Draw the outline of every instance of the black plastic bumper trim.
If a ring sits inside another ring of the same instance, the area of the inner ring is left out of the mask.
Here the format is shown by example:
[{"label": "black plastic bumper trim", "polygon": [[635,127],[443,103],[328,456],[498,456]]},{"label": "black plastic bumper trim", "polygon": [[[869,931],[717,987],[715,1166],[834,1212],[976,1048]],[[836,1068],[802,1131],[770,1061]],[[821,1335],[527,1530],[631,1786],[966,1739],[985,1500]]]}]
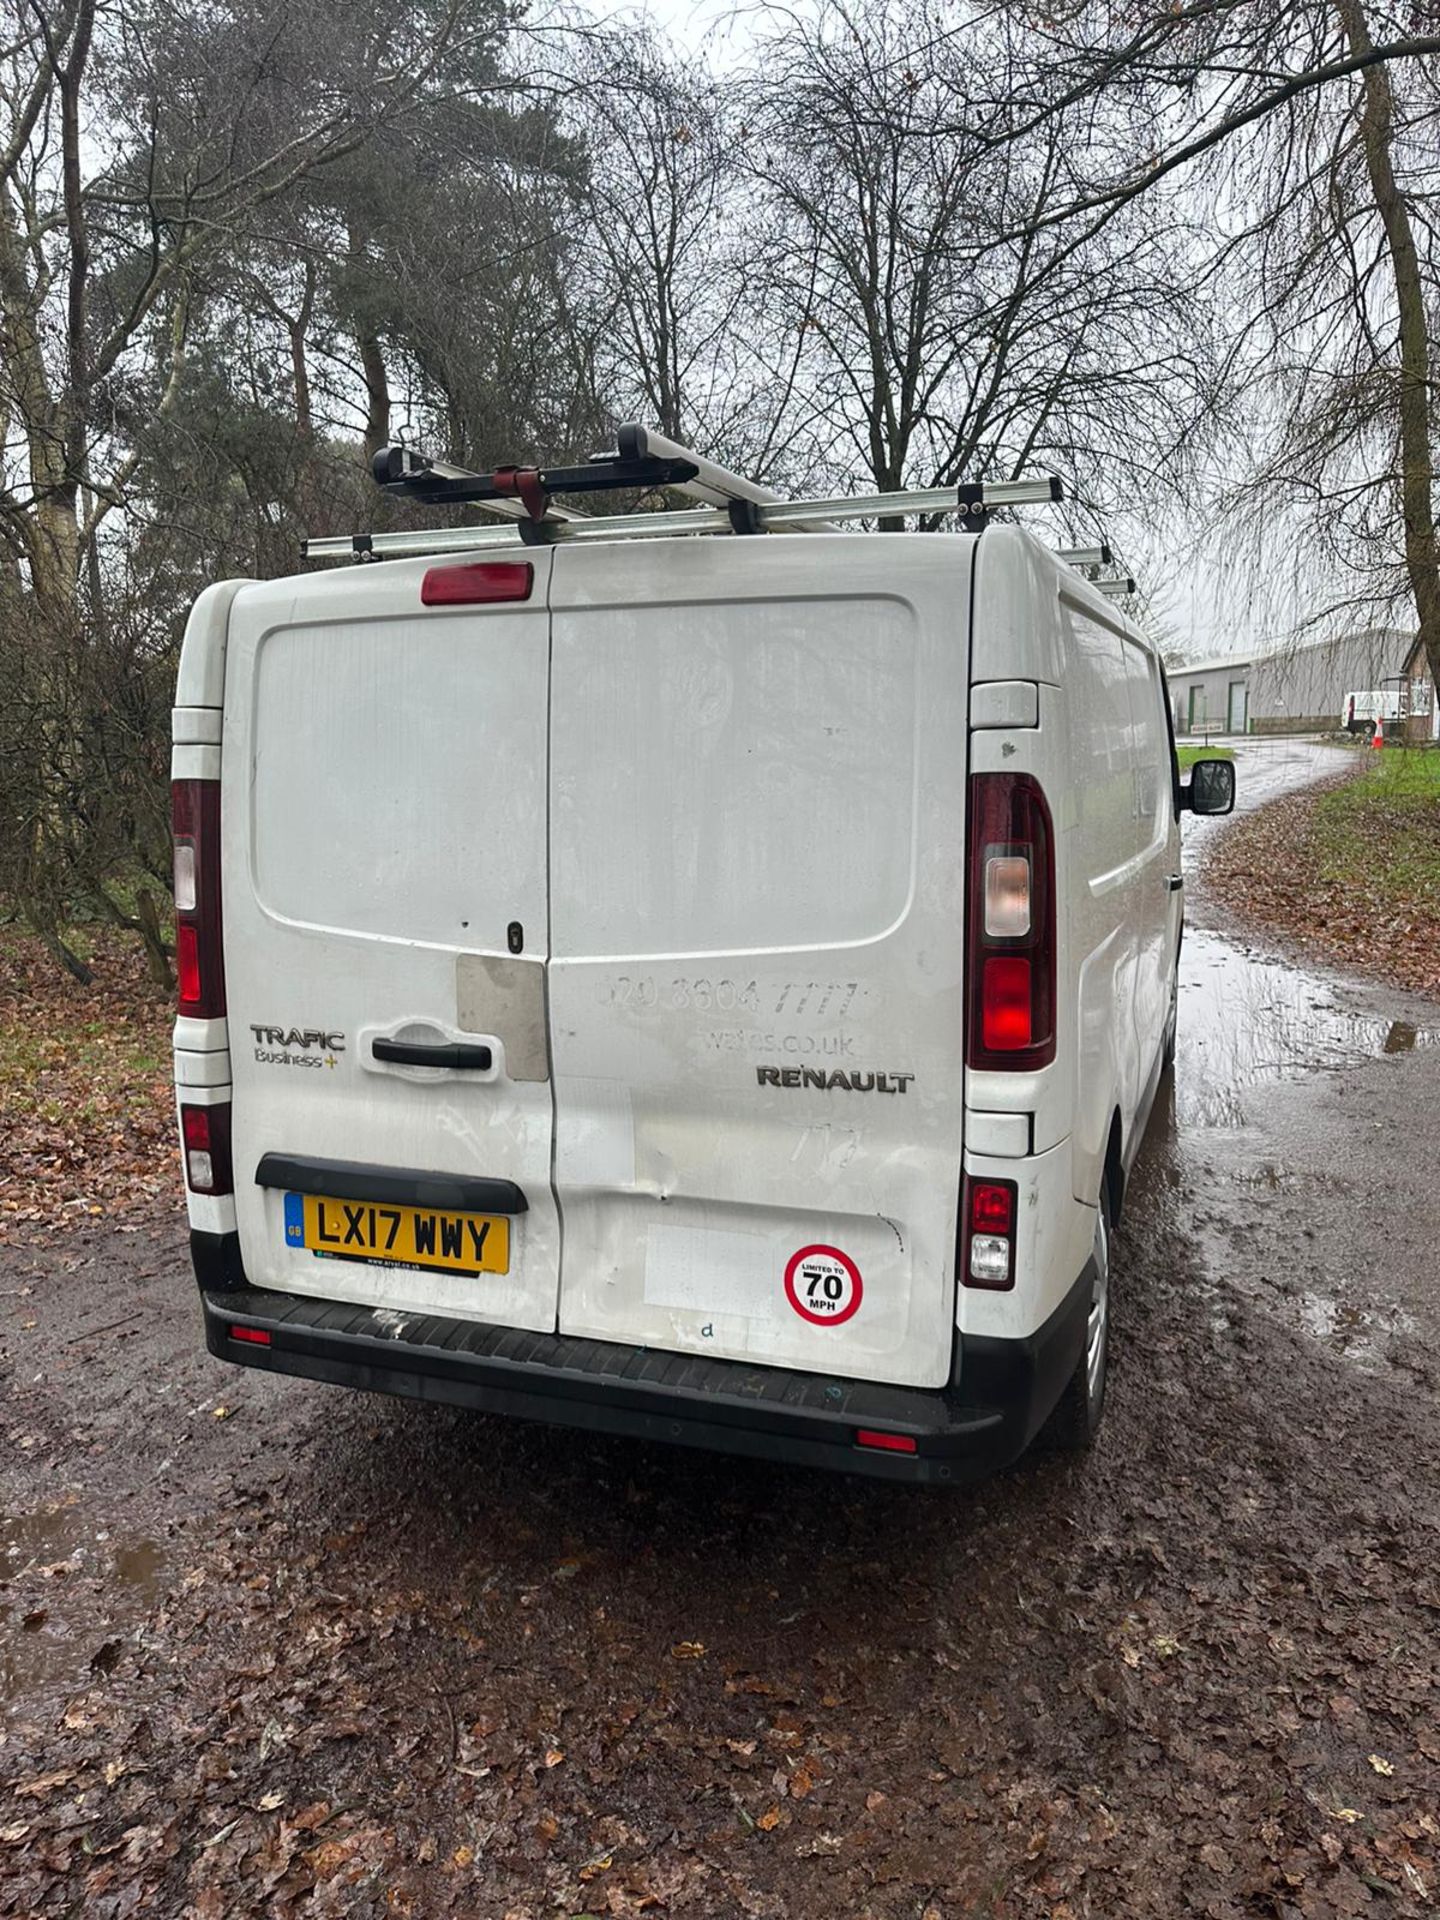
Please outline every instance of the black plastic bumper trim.
[{"label": "black plastic bumper trim", "polygon": [[[243,1366],[576,1428],[852,1472],[897,1482],[956,1483],[990,1475],[1017,1458],[1042,1423],[1078,1360],[1089,1293],[1089,1269],[1043,1329],[1025,1340],[962,1340],[962,1384],[935,1390],[900,1387],[421,1314],[378,1317],[365,1307],[243,1286],[214,1287],[215,1249],[202,1270],[207,1345],[215,1356]],[[854,1438],[861,1427],[914,1437],[914,1454],[861,1449]],[[230,1331],[236,1325],[270,1334],[268,1346],[235,1340]]]},{"label": "black plastic bumper trim", "polygon": [[262,1157],[256,1169],[255,1182],[264,1187],[344,1199],[395,1203],[468,1212],[519,1214],[528,1211],[528,1199],[515,1182],[505,1179],[405,1170],[345,1161],[305,1157],[271,1152]]}]

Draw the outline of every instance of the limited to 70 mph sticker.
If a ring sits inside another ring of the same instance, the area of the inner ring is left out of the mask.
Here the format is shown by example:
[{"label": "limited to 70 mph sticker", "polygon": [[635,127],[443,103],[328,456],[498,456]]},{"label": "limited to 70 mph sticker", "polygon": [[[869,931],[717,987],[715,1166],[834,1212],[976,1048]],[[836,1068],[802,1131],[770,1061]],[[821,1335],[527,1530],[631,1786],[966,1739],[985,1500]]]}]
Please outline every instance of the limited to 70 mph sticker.
[{"label": "limited to 70 mph sticker", "polygon": [[842,1324],[853,1317],[861,1305],[863,1290],[861,1274],[854,1261],[837,1247],[813,1244],[795,1253],[787,1265],[784,1279],[785,1291],[790,1304],[801,1317],[814,1324],[830,1326]]}]

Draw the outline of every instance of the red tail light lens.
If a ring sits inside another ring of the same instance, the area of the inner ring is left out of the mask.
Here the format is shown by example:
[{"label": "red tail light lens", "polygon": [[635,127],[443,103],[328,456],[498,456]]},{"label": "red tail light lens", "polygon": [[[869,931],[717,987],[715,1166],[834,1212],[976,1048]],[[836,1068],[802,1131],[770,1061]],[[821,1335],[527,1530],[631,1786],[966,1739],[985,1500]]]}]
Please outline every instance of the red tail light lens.
[{"label": "red tail light lens", "polygon": [[421,602],[427,606],[482,604],[523,601],[529,598],[533,585],[534,570],[531,562],[493,562],[464,565],[440,566],[429,568],[422,579]]},{"label": "red tail light lens", "polygon": [[919,1450],[915,1437],[881,1431],[861,1429],[856,1431],[855,1440],[858,1446],[872,1450],[914,1454]]},{"label": "red tail light lens", "polygon": [[974,774],[970,783],[970,846],[968,936],[970,993],[968,1064],[978,1068],[1034,1069],[1049,1064],[1055,1056],[1054,1008],[1056,963],[1053,829],[1044,794],[1032,776],[1015,772]]},{"label": "red tail light lens", "polygon": [[982,1042],[987,1051],[1012,1053],[1030,1048],[1033,1034],[1032,983],[1032,965],[1029,956],[992,955],[984,959],[981,1001]]},{"label": "red tail light lens", "polygon": [[175,853],[176,947],[179,1012],[197,1018],[220,1018],[226,1013],[222,942],[220,879],[220,782],[214,780],[182,779],[172,782],[172,819]]},{"label": "red tail light lens", "polygon": [[969,1217],[972,1232],[1009,1236],[1013,1231],[1017,1188],[1014,1182],[977,1180],[971,1183]]},{"label": "red tail light lens", "polygon": [[272,1337],[269,1331],[232,1324],[229,1329],[229,1337],[233,1340],[242,1343],[268,1347],[272,1344]]},{"label": "red tail light lens", "polygon": [[229,1102],[210,1105],[182,1104],[180,1110],[182,1145],[187,1184],[196,1194],[227,1195],[234,1191],[231,1145],[231,1108]]}]

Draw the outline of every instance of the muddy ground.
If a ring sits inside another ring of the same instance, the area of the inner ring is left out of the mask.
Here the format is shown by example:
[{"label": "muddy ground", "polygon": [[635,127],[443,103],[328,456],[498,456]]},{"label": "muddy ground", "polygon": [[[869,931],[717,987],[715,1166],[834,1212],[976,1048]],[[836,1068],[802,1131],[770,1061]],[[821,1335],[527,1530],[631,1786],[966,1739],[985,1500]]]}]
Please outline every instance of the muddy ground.
[{"label": "muddy ground", "polygon": [[[177,1211],[0,1252],[0,1915],[119,1915],[854,1916],[1312,1915],[1427,1912],[1440,1887],[1440,1181],[1440,1010],[1249,955],[1192,886],[1180,1064],[1139,1164],[1117,1253],[1111,1404],[1101,1447],[1084,1463],[1039,1457],[972,1492],[914,1492],[503,1423],[227,1369],[203,1354]],[[1315,774],[1314,749],[1241,750],[1251,800]]]}]

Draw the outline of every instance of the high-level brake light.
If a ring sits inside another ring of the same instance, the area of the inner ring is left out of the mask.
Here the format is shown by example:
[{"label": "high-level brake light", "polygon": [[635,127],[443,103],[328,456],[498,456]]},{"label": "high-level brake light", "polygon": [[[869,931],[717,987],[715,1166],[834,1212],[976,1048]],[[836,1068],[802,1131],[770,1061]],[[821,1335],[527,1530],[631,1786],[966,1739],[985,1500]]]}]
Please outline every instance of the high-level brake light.
[{"label": "high-level brake light", "polygon": [[422,603],[427,606],[465,605],[523,601],[529,598],[533,586],[534,570],[532,562],[502,562],[430,567],[423,577],[421,593]]},{"label": "high-level brake light", "polygon": [[1054,850],[1051,820],[1042,790],[1031,775],[1007,772],[975,774],[970,781],[970,891],[968,945],[970,996],[968,1062],[974,1068],[1036,1069],[1054,1059],[1055,967]]}]

